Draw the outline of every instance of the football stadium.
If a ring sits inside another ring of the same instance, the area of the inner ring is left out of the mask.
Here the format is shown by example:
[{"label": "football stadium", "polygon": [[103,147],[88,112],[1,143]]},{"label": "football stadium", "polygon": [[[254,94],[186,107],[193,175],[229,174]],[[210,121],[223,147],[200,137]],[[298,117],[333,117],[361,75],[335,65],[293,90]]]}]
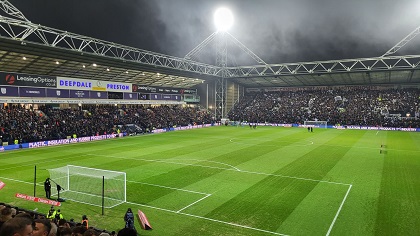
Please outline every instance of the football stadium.
[{"label": "football stadium", "polygon": [[[253,235],[420,235],[420,55],[413,54],[399,55],[398,51],[411,43],[420,32],[418,27],[383,54],[373,57],[273,64],[263,60],[229,31],[233,24],[234,14],[227,8],[220,8],[212,15],[218,29],[181,58],[83,35],[32,22],[12,1],[0,0],[0,235],[59,235]],[[232,62],[232,53],[246,58]]]}]

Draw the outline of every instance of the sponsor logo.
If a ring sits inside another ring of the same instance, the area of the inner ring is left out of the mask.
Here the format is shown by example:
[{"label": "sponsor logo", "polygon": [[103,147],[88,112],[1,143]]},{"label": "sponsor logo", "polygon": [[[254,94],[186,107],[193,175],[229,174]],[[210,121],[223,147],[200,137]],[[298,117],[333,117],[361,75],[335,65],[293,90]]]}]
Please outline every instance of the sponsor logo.
[{"label": "sponsor logo", "polygon": [[76,94],[76,96],[80,97],[84,97],[85,93],[81,91],[78,91],[74,94]]},{"label": "sponsor logo", "polygon": [[134,84],[132,86],[132,91],[135,92],[138,90],[138,86]]},{"label": "sponsor logo", "polygon": [[43,141],[39,141],[41,142],[37,142],[29,143],[29,148],[36,148],[46,146],[48,146],[47,142]]},{"label": "sponsor logo", "polygon": [[97,92],[97,97],[101,97],[101,93],[99,92]]},{"label": "sponsor logo", "polygon": [[108,83],[107,85],[107,89],[118,90],[129,90],[130,87],[128,85],[118,84],[114,84]]},{"label": "sponsor logo", "polygon": [[25,93],[30,94],[40,94],[41,92],[40,91],[32,90],[25,90]]},{"label": "sponsor logo", "polygon": [[17,79],[19,81],[32,82],[36,84],[39,83],[46,84],[44,85],[50,86],[54,86],[56,85],[56,81],[55,78],[45,78],[41,77],[23,76],[19,76],[18,74]]},{"label": "sponsor logo", "polygon": [[7,74],[5,79],[7,83],[8,84],[14,84],[15,80],[15,77],[13,75],[8,74],[8,76]]},{"label": "sponsor logo", "polygon": [[2,94],[6,94],[7,92],[6,88],[1,88],[1,92]]},{"label": "sponsor logo", "polygon": [[60,86],[67,87],[79,87],[88,88],[92,88],[92,83],[90,82],[84,82],[68,80],[60,80],[59,83]]},{"label": "sponsor logo", "polygon": [[17,198],[18,198],[30,201],[42,203],[55,206],[61,206],[61,203],[59,202],[48,199],[41,198],[37,197],[30,196],[25,194],[16,193],[15,196]]},{"label": "sponsor logo", "polygon": [[56,77],[31,75],[12,73],[8,73],[0,72],[1,79],[0,84],[9,85],[26,86],[47,87],[56,87],[57,83]]},{"label": "sponsor logo", "polygon": [[129,98],[132,98],[132,94],[129,94]]},{"label": "sponsor logo", "polygon": [[154,87],[142,86],[141,86],[137,88],[145,91],[147,91],[154,92],[158,90]]},{"label": "sponsor logo", "polygon": [[57,90],[56,93],[57,96],[60,96],[61,95],[61,91],[59,90]]}]

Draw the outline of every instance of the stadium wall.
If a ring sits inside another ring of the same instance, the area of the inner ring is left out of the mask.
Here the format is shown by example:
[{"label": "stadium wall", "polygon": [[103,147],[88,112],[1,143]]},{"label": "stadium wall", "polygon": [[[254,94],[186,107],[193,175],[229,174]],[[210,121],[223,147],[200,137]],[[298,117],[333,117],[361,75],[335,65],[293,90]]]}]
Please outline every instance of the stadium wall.
[{"label": "stadium wall", "polygon": [[[388,127],[383,127],[361,126],[349,125],[339,126],[327,125],[327,128],[338,129],[343,129],[364,130],[374,130],[391,131],[395,131],[414,132],[420,132],[420,128],[410,128]],[[309,127],[318,128],[324,128],[317,125],[313,125],[291,124],[285,124],[265,123],[258,123],[255,125],[260,126],[264,126],[285,127],[294,127],[305,128]],[[232,125],[236,125],[240,124],[244,125],[255,124],[253,123],[243,122],[241,123],[237,121],[231,121],[230,124]]]}]

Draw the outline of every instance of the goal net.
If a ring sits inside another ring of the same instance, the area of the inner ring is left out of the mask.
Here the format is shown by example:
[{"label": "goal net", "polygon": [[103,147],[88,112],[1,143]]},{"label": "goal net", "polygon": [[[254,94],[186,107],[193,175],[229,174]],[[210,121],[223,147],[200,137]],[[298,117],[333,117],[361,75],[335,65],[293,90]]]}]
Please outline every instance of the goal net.
[{"label": "goal net", "polygon": [[57,189],[54,183],[58,184],[63,188],[60,192],[60,198],[68,199],[74,201],[96,206],[102,206],[102,198],[104,201],[103,207],[107,208],[111,208],[123,203],[126,202],[126,173],[101,169],[97,169],[71,165],[61,167],[52,169],[48,169],[53,186],[51,189],[51,193],[54,197],[58,194]]},{"label": "goal net", "polygon": [[304,123],[305,127],[309,126],[310,127],[327,128],[327,121],[304,121]]}]

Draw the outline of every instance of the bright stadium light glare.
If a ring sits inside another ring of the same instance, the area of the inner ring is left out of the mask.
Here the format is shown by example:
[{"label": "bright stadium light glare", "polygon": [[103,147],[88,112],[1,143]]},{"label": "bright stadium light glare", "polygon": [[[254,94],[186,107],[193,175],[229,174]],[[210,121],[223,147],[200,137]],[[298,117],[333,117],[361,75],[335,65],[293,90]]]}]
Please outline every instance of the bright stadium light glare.
[{"label": "bright stadium light glare", "polygon": [[216,27],[218,31],[225,31],[229,30],[232,26],[234,21],[232,12],[227,8],[222,7],[222,8],[217,9],[214,15],[214,20]]}]

